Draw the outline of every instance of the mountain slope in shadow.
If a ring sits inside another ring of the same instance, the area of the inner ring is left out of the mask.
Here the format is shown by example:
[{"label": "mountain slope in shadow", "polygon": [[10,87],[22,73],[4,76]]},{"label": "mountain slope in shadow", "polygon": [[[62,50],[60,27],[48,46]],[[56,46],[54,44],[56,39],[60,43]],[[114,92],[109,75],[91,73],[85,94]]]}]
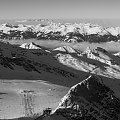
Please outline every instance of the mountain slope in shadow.
[{"label": "mountain slope in shadow", "polygon": [[[79,82],[81,78],[85,79],[85,77],[91,74],[96,74],[98,75],[116,79],[119,79],[120,75],[120,68],[119,64],[120,58],[109,53],[105,50],[101,48],[98,48],[92,51],[88,50],[82,53],[68,46],[64,46],[59,49],[50,50],[41,46],[39,46],[39,49],[34,49],[34,47],[29,48],[29,49],[18,47],[17,46],[4,43],[0,42],[0,78],[3,79],[27,79],[44,80],[55,84],[59,84],[64,86],[68,86],[70,87]],[[30,45],[33,45],[38,47],[35,43],[30,43]],[[61,51],[61,49],[66,49],[65,51]]]}]

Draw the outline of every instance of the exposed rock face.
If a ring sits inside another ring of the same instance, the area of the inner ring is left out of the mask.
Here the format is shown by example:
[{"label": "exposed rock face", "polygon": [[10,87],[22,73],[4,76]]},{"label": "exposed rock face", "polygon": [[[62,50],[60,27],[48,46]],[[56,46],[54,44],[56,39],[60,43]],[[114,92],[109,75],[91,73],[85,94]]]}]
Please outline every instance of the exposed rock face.
[{"label": "exposed rock face", "polygon": [[[111,65],[111,62],[112,58],[110,58],[110,53],[108,53],[105,49],[98,47],[96,49],[92,50],[88,47],[84,53],[83,54],[85,53],[86,54],[88,58],[97,60],[103,63],[105,63]],[[112,55],[111,54],[111,56],[112,56]]]},{"label": "exposed rock face", "polygon": [[76,53],[65,52],[61,52],[62,50],[56,53],[56,57],[60,63],[61,63],[67,66],[71,67],[80,71],[85,71],[83,72],[91,73],[99,75],[104,76],[111,78],[115,78],[119,79],[120,75],[120,58],[114,55],[113,55],[105,50],[105,49],[98,47],[96,49],[92,50],[89,48],[84,52],[83,53],[77,52],[77,50],[76,49]]},{"label": "exposed rock face", "polygon": [[107,64],[111,66],[112,65],[116,65],[114,64],[119,65],[120,65],[119,59],[120,60],[118,57],[115,56],[118,56],[119,53],[113,55],[104,49],[100,47],[96,47],[98,48],[92,50],[88,47],[86,50],[86,51],[83,52],[83,55],[85,55],[86,53],[87,57],[87,58],[94,59],[103,63]]},{"label": "exposed rock face", "polygon": [[54,114],[59,115],[61,115],[67,118],[67,120],[119,120],[120,118],[120,96],[117,96],[113,90],[104,83],[104,80],[97,76],[89,76],[88,78],[77,84],[72,87],[69,91],[63,98],[60,103],[58,107],[55,111]]}]

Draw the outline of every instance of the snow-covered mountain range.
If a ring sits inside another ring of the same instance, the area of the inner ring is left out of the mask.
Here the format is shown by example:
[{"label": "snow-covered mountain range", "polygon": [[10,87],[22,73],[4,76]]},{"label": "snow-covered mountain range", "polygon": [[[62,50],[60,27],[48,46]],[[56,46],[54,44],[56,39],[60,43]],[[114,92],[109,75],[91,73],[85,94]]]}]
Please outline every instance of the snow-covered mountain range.
[{"label": "snow-covered mountain range", "polygon": [[58,40],[62,41],[71,42],[73,43],[86,41],[89,42],[101,42],[114,41],[118,41],[120,37],[120,27],[111,27],[105,28],[101,26],[97,25],[95,25],[88,23],[83,23],[77,24],[78,23],[73,24],[69,23],[62,24],[64,23],[55,23],[51,22],[50,24],[46,25],[39,24],[37,25],[23,25],[21,24],[17,25],[5,24],[0,25],[0,39],[28,39],[32,38],[40,40],[41,39]]}]

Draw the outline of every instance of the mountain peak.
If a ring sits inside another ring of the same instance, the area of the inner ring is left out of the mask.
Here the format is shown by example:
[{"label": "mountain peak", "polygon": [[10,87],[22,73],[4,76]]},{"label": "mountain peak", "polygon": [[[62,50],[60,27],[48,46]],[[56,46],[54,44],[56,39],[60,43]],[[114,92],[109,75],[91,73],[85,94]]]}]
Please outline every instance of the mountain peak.
[{"label": "mountain peak", "polygon": [[30,49],[41,49],[41,47],[37,45],[33,42],[29,43],[25,43],[20,46],[21,48]]},{"label": "mountain peak", "polygon": [[55,51],[61,51],[69,53],[76,53],[76,50],[69,46],[61,46],[63,47],[59,47],[52,50]]},{"label": "mountain peak", "polygon": [[85,119],[89,119],[89,120],[94,118],[96,120],[103,120],[107,119],[112,120],[116,120],[120,119],[120,109],[119,111],[120,103],[120,99],[115,95],[113,90],[105,84],[103,79],[97,76],[91,76],[79,83],[73,86],[69,91],[63,98],[60,103],[58,107],[54,112],[54,114],[58,114],[70,119],[78,120]]}]

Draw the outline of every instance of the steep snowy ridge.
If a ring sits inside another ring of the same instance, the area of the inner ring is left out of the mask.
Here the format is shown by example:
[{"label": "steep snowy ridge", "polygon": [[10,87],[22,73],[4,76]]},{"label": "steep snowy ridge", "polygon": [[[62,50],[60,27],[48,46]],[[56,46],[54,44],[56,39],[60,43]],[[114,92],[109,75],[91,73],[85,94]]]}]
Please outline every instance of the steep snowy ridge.
[{"label": "steep snowy ridge", "polygon": [[104,48],[97,47],[96,49],[92,50],[88,47],[84,53],[83,51],[83,56],[85,52],[85,54],[86,54],[88,58],[97,60],[104,63],[111,65],[111,58],[107,55],[106,54],[106,50],[102,49]]},{"label": "steep snowy ridge", "polygon": [[0,39],[27,39],[34,38],[39,40],[42,39],[59,40],[65,41],[68,42],[73,42],[73,43],[86,41],[89,42],[101,42],[114,41],[118,41],[120,38],[120,27],[114,27],[105,28],[101,26],[97,25],[94,25],[89,23],[85,24],[86,23],[74,24],[67,24],[55,23],[51,23],[48,25],[42,26],[41,24],[35,25],[37,26],[31,25],[25,25],[19,24],[21,25],[16,26],[9,24],[4,24],[0,25]]},{"label": "steep snowy ridge", "polygon": [[77,50],[76,50],[69,46],[61,46],[63,47],[59,47],[52,50],[55,51],[62,51],[68,53],[77,53]]},{"label": "steep snowy ridge", "polygon": [[[54,112],[53,114],[58,115],[60,115],[64,117],[68,120],[93,120],[91,119],[98,120],[119,120],[120,118],[120,96],[116,95],[114,90],[110,88],[110,86],[105,84],[104,79],[101,78],[97,76],[89,76],[88,78],[77,84],[72,87],[71,88],[67,94],[63,97],[58,107]],[[112,82],[109,80],[108,78],[109,82]],[[115,85],[114,88],[116,87]]]},{"label": "steep snowy ridge", "polygon": [[92,50],[88,47],[87,48],[83,53],[83,55],[87,55],[88,58],[94,59],[107,64],[110,65],[114,65],[116,62],[116,64],[120,64],[119,61],[120,59],[114,55],[113,55],[105,50],[105,49],[98,47],[97,48]]},{"label": "steep snowy ridge", "polygon": [[32,43],[29,44],[25,43],[20,46],[21,48],[30,49],[41,49],[40,46],[39,46],[32,42]]},{"label": "steep snowy ridge", "polygon": [[47,49],[45,49],[45,48],[38,45],[33,42],[29,43],[24,43],[18,47],[20,47],[25,49],[36,50],[34,49],[39,50],[44,53],[51,53],[51,51]]},{"label": "steep snowy ridge", "polygon": [[99,47],[93,50],[90,50],[90,48],[86,48],[88,49],[82,53],[72,53],[72,54],[67,52],[67,53],[60,52],[60,51],[56,53],[56,57],[61,64],[62,62],[62,64],[73,68],[77,70],[86,72],[96,74],[103,76],[105,76],[111,78],[115,78],[119,79],[120,75],[120,58],[114,55],[113,55],[102,48]]}]

